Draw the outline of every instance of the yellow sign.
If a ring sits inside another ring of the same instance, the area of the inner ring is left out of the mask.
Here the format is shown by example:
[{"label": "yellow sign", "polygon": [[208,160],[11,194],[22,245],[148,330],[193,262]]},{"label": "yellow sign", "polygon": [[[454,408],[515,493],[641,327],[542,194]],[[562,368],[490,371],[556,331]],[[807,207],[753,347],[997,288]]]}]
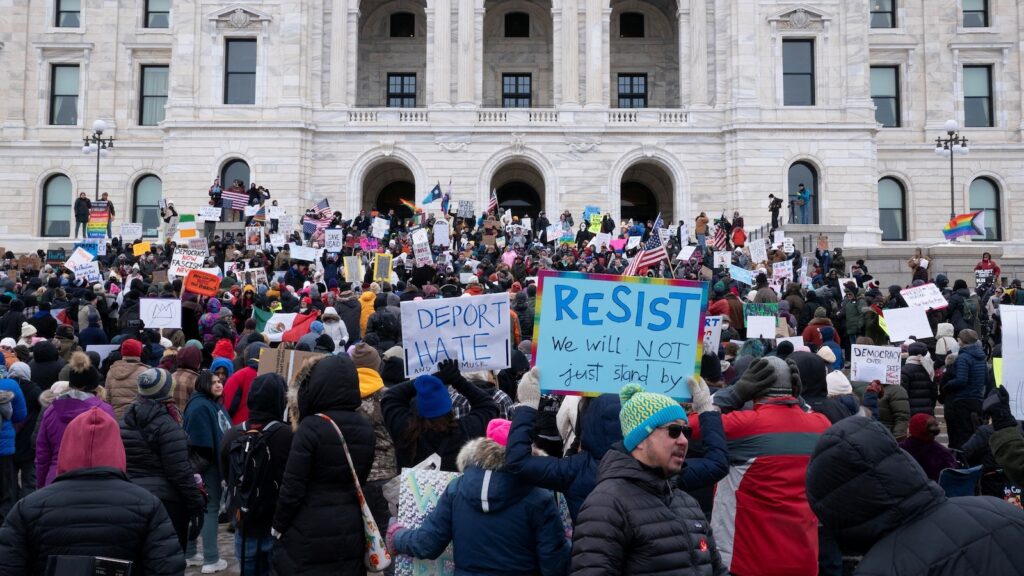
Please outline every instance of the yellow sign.
[{"label": "yellow sign", "polygon": [[151,248],[151,242],[145,242],[137,243],[133,245],[133,254],[136,256],[141,256],[149,252]]}]

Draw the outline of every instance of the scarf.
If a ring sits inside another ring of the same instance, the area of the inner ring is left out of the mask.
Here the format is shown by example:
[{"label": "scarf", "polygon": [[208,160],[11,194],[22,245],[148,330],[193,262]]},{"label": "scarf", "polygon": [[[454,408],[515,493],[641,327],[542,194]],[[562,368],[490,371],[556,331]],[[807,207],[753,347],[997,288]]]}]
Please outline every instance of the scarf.
[{"label": "scarf", "polygon": [[909,364],[916,364],[922,366],[928,374],[930,379],[934,379],[934,362],[929,354],[923,356],[912,356],[908,357],[906,363]]}]

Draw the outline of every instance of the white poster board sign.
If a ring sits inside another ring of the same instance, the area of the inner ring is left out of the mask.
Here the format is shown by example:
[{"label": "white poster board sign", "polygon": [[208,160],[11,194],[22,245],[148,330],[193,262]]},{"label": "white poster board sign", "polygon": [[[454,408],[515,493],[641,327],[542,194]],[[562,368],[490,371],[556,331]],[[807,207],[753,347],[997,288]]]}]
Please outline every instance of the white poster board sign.
[{"label": "white poster board sign", "polygon": [[68,258],[65,262],[65,267],[70,270],[74,271],[78,267],[93,261],[93,255],[81,247],[77,247]]},{"label": "white poster board sign", "polygon": [[468,219],[473,217],[474,209],[474,203],[471,201],[464,201],[460,200],[458,204],[457,217],[461,218]]},{"label": "white poster board sign", "polygon": [[197,221],[211,221],[216,222],[220,221],[222,213],[222,209],[218,207],[207,206],[199,209],[195,216]]},{"label": "white poster board sign", "polygon": [[1024,306],[1000,305],[999,309],[1003,328],[1001,385],[1006,388],[1010,401],[1011,410],[1015,418],[1024,420]]},{"label": "white poster board sign", "polygon": [[121,223],[121,238],[125,241],[134,241],[143,237],[143,225],[140,223]]},{"label": "white poster board sign", "polygon": [[449,223],[445,220],[436,220],[433,228],[434,240],[434,246],[450,246],[451,244],[449,229]]},{"label": "white poster board sign", "polygon": [[923,307],[927,309],[938,309],[945,308],[948,304],[942,295],[938,287],[933,283],[929,283],[920,286],[903,289],[900,293],[903,297],[909,307]]},{"label": "white poster board sign", "polygon": [[168,299],[142,298],[140,301],[140,318],[147,329],[181,328],[181,301],[177,299]]},{"label": "white poster board sign", "polygon": [[772,276],[775,281],[793,281],[793,264],[792,259],[780,262],[776,262],[772,264]]},{"label": "white poster board sign", "polygon": [[705,316],[705,322],[703,339],[704,343],[704,354],[717,354],[718,349],[720,344],[722,328],[723,316]]},{"label": "white poster board sign", "polygon": [[853,344],[851,351],[851,381],[860,382],[870,382],[877,379],[885,385],[900,384],[901,370],[901,352],[899,347],[857,345]]},{"label": "white poster board sign", "polygon": [[286,214],[285,208],[278,206],[268,206],[267,209],[267,217],[270,219],[278,220]]},{"label": "white poster board sign", "polygon": [[102,278],[100,272],[98,263],[94,261],[76,265],[72,270],[76,278],[81,278],[91,283],[101,282]]},{"label": "white poster board sign", "polygon": [[292,245],[290,251],[290,257],[295,260],[312,262],[316,260],[318,251],[314,248],[296,245]]},{"label": "white poster board sign", "polygon": [[87,352],[95,352],[99,355],[101,364],[112,352],[120,349],[120,345],[109,344],[105,345],[89,345],[85,348]]},{"label": "white poster board sign", "polygon": [[[682,246],[677,256],[677,260],[682,261],[689,260],[693,253],[697,247],[688,245],[686,246]],[[627,248],[628,250],[628,243]]]},{"label": "white poster board sign", "polygon": [[386,236],[390,228],[390,221],[386,219],[378,217],[374,217],[372,224],[371,235],[379,239],[384,239]]},{"label": "white poster board sign", "polygon": [[510,366],[510,327],[509,300],[507,294],[486,294],[467,299],[462,298],[403,302],[401,308],[403,346],[407,378],[411,378],[436,371],[438,362],[448,359],[458,359],[462,371],[497,370]]},{"label": "white poster board sign", "polygon": [[773,316],[746,316],[747,329],[747,339],[757,338],[774,339],[776,335],[777,318]]},{"label": "white poster board sign", "polygon": [[270,235],[270,244],[275,247],[283,247],[286,242],[285,239],[285,235],[280,233],[275,233]]},{"label": "white poster board sign", "polygon": [[203,268],[206,257],[206,251],[178,246],[173,254],[171,264],[168,270],[168,281],[176,277],[185,277],[189,270]]},{"label": "white poster board sign", "polygon": [[727,251],[714,251],[713,262],[714,268],[727,268],[731,263],[731,252]]},{"label": "white poster board sign", "polygon": [[746,242],[749,251],[752,263],[758,264],[767,260],[767,252],[764,239],[759,239]]},{"label": "white poster board sign", "polygon": [[922,307],[884,309],[884,320],[891,342],[902,342],[912,337],[916,340],[934,337],[934,335],[927,317],[927,309]]},{"label": "white poster board sign", "polygon": [[340,229],[327,229],[324,231],[325,243],[325,248],[328,253],[338,253],[342,251],[344,244],[344,230]]}]

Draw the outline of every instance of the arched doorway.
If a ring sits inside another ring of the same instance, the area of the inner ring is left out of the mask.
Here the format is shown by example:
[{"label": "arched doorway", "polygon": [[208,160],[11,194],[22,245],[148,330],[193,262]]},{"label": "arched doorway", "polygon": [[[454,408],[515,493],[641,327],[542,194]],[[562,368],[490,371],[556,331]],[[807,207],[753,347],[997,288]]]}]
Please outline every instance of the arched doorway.
[{"label": "arched doorway", "polygon": [[[788,172],[788,189],[790,216],[789,223],[815,224],[819,223],[818,209],[819,201],[818,173],[814,166],[806,162],[801,161],[791,165]],[[807,205],[800,207],[795,203],[800,193],[800,185],[810,191],[810,199]]]},{"label": "arched doorway", "polygon": [[[545,183],[543,177],[539,171],[531,165],[523,162],[512,162],[499,169],[491,179],[491,189],[496,191],[500,210],[510,210],[512,215],[520,218],[529,217],[535,222],[539,214],[543,209],[543,201],[545,193]],[[477,207],[479,212],[482,207]]]},{"label": "arched doorway", "polygon": [[659,165],[651,162],[642,162],[630,166],[623,174],[620,184],[620,219],[624,224],[631,219],[640,221],[646,224],[655,220],[660,213],[666,226],[673,222],[673,185],[671,177],[666,170]]},{"label": "arched doorway", "polygon": [[410,169],[398,162],[390,161],[378,164],[369,170],[363,182],[362,208],[368,213],[375,210],[386,216],[391,210],[395,210],[395,215],[402,219],[411,218],[413,214],[412,210],[402,203],[402,200],[415,204],[415,179]]}]

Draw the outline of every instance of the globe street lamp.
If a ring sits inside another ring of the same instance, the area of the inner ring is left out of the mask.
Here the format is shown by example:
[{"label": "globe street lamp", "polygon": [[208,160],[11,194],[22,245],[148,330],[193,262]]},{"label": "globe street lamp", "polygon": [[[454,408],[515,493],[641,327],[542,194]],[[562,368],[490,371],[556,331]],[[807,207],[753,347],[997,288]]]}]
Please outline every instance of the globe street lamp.
[{"label": "globe street lamp", "polygon": [[936,154],[949,158],[950,162],[950,180],[951,206],[950,219],[956,218],[955,203],[955,195],[954,158],[959,155],[965,156],[969,153],[968,140],[958,133],[959,128],[958,123],[954,120],[948,120],[944,127],[948,137],[947,138],[937,137],[935,150]]},{"label": "globe street lamp", "polygon": [[102,136],[107,127],[105,122],[100,118],[94,122],[93,127],[94,133],[82,140],[84,144],[82,148],[83,154],[87,154],[96,153],[96,182],[95,199],[99,201],[100,195],[99,189],[100,175],[100,157],[106,155],[108,150],[113,148],[115,139],[112,136],[105,139]]}]

